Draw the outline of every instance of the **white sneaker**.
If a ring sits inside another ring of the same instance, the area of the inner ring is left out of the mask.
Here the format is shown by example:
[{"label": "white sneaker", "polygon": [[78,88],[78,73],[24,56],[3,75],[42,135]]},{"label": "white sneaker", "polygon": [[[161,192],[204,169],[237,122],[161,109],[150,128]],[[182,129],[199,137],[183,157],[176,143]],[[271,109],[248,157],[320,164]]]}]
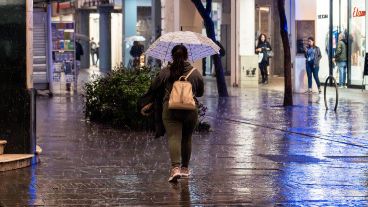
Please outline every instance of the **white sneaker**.
[{"label": "white sneaker", "polygon": [[181,176],[180,168],[179,167],[175,167],[171,169],[170,172],[170,176],[168,180],[170,182],[177,182],[177,181]]},{"label": "white sneaker", "polygon": [[312,89],[308,89],[305,93],[306,94],[312,94],[312,92],[313,94]]}]

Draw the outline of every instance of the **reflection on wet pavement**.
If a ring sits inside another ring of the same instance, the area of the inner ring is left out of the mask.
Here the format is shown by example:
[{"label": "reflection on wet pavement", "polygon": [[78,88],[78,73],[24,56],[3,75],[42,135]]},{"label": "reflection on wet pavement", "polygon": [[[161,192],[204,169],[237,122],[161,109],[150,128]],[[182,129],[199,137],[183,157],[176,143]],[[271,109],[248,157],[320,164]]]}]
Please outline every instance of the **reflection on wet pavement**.
[{"label": "reflection on wet pavement", "polygon": [[51,99],[40,97],[38,101],[38,143],[43,149],[40,165],[0,174],[0,206],[49,205],[114,206],[150,205],[157,206],[167,205],[174,206],[236,205],[253,206],[368,206],[368,111],[367,96],[342,99],[337,113],[324,110],[323,99],[316,94],[312,96],[295,95],[295,107],[280,107],[284,95],[280,92],[260,89],[231,89],[231,97],[224,99],[212,95],[215,88],[208,84],[206,94],[202,100],[209,109],[207,119],[211,124],[214,131],[208,134],[195,134],[193,142],[192,171],[190,179],[181,181],[177,184],[167,183],[169,164],[166,138],[154,139],[151,133],[122,131],[91,123],[84,119],[82,101],[80,96],[57,96]]}]

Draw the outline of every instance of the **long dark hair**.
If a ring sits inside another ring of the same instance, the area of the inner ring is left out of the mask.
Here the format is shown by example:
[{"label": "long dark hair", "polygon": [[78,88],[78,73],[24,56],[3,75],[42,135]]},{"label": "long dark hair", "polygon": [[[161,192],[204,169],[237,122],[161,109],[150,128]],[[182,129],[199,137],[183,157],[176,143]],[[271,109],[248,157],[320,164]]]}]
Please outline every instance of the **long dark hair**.
[{"label": "long dark hair", "polygon": [[[265,43],[267,42],[267,36],[263,33],[259,35],[258,40],[258,44]],[[262,36],[266,37],[265,38],[265,40],[263,43],[261,39],[262,39]]]},{"label": "long dark hair", "polygon": [[183,45],[176,45],[171,51],[173,62],[170,67],[170,79],[169,77],[170,82],[173,82],[179,79],[182,75],[184,72],[185,62],[188,58],[188,53],[187,48]]},{"label": "long dark hair", "polygon": [[316,47],[314,38],[312,37],[308,37],[308,40],[311,40],[313,42],[313,46],[311,47]]}]

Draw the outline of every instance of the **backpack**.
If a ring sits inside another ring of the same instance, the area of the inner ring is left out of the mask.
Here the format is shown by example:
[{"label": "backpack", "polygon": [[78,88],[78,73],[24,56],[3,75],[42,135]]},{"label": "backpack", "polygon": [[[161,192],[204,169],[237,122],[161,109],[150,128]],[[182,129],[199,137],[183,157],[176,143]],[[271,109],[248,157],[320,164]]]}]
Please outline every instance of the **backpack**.
[{"label": "backpack", "polygon": [[195,110],[196,108],[196,104],[195,102],[191,83],[187,80],[188,78],[192,73],[195,69],[194,67],[189,73],[189,74],[185,76],[181,76],[178,81],[175,81],[172,88],[169,99],[169,103],[168,107],[169,109],[188,110]]}]

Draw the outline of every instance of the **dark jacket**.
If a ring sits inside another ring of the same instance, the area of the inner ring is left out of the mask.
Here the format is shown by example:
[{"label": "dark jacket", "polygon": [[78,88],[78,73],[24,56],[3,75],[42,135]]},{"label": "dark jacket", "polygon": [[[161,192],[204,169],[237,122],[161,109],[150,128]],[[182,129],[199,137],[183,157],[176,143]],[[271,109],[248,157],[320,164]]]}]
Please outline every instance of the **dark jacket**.
[{"label": "dark jacket", "polygon": [[82,45],[78,42],[74,43],[76,44],[76,60],[80,61],[81,60],[81,56],[85,54],[84,53]]},{"label": "dark jacket", "polygon": [[[316,67],[319,67],[320,61],[322,57],[321,52],[319,47],[315,46],[314,49],[315,53],[314,64]],[[308,56],[306,51],[305,54],[306,61],[307,63]]]},{"label": "dark jacket", "polygon": [[[146,105],[150,103],[154,103],[154,109],[156,137],[164,136],[165,131],[162,120],[162,116],[163,104],[164,102],[168,101],[172,86],[174,84],[169,82],[170,72],[170,65],[160,71],[160,72],[151,84],[151,85],[147,93],[142,96],[138,101],[138,111],[140,112],[142,108]],[[192,85],[193,94],[197,97],[203,96],[204,90],[204,85],[203,78],[199,71],[195,70],[189,77],[188,80]],[[187,75],[190,71],[193,68],[189,62],[186,62],[184,71],[183,75]]]},{"label": "dark jacket", "polygon": [[157,138],[165,135],[165,129],[163,124],[162,117],[163,106],[162,102],[164,94],[164,87],[153,89],[152,84],[149,89],[137,102],[137,112],[138,110],[139,114],[143,107],[150,103],[153,103],[153,106],[150,112],[154,117],[155,129],[155,137]]},{"label": "dark jacket", "polygon": [[346,62],[347,60],[347,50],[346,43],[342,40],[341,39],[338,43],[338,44],[334,58],[335,58],[336,62]]},{"label": "dark jacket", "polygon": [[[269,42],[267,41],[263,42],[258,42],[256,49],[256,50],[260,48],[261,50],[262,48],[261,54],[262,52],[263,53],[263,57],[262,62],[267,62],[265,63],[269,64],[269,58],[271,57],[269,57],[267,52],[270,51],[272,51],[272,48]],[[261,53],[259,52],[258,51],[254,52],[257,54]],[[268,49],[270,50],[267,50]]]}]

